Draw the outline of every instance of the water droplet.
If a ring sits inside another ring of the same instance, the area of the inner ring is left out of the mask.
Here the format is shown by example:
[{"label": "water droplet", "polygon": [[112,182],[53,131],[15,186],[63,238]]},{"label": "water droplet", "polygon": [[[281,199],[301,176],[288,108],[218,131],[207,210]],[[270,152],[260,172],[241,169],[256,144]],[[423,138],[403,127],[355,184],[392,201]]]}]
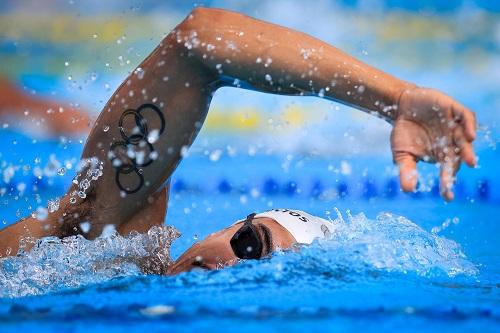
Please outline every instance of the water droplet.
[{"label": "water droplet", "polygon": [[210,161],[215,162],[217,162],[220,158],[222,154],[222,150],[220,149],[216,149],[212,151],[209,156]]},{"label": "water droplet", "polygon": [[60,200],[61,199],[57,198],[56,199],[48,201],[48,210],[51,214],[52,213],[58,210],[60,206]]},{"label": "water droplet", "polygon": [[145,72],[142,68],[138,67],[136,70],[136,74],[139,80],[142,80],[144,77]]},{"label": "water droplet", "polygon": [[90,230],[91,226],[89,222],[84,222],[80,223],[80,228],[83,233],[88,233]]},{"label": "water droplet", "polygon": [[116,234],[116,230],[115,225],[111,224],[106,224],[104,227],[102,232],[101,237],[105,238],[110,237]]},{"label": "water droplet", "polygon": [[149,158],[152,160],[156,160],[157,159],[159,155],[158,152],[154,151],[149,154]]},{"label": "water droplet", "polygon": [[103,131],[106,132],[108,132],[110,128],[110,126],[108,125],[104,125],[103,127]]},{"label": "water droplet", "polygon": [[61,176],[63,176],[65,174],[66,170],[64,167],[62,167],[58,169],[57,174]]},{"label": "water droplet", "polygon": [[48,216],[48,212],[47,208],[41,206],[37,208],[36,213],[36,218],[41,221],[44,221]]},{"label": "water droplet", "polygon": [[159,131],[158,129],[154,129],[148,134],[147,141],[152,144],[156,142],[159,138]]}]

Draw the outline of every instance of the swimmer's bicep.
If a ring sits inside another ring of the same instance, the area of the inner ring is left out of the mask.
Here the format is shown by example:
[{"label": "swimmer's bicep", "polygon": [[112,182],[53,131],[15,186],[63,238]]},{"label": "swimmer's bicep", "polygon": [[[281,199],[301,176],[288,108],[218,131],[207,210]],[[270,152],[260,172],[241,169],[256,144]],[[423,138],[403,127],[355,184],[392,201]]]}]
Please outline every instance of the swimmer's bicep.
[{"label": "swimmer's bicep", "polygon": [[147,198],[143,207],[134,214],[131,218],[124,222],[118,227],[119,234],[126,236],[132,232],[146,233],[154,226],[161,226],[164,224],[168,205],[170,182],[167,182],[162,188]]}]

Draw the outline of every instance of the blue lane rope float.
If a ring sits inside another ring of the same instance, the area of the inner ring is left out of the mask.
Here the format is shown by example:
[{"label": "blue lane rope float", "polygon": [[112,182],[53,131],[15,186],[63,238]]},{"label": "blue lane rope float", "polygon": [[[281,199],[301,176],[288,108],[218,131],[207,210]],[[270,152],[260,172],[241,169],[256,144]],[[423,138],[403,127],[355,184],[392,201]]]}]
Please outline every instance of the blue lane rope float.
[{"label": "blue lane rope float", "polygon": [[371,179],[368,179],[364,181],[363,188],[363,197],[368,200],[369,199],[373,199],[371,198],[377,197],[377,189],[375,185]]},{"label": "blue lane rope float", "polygon": [[225,179],[224,179],[220,181],[217,187],[218,191],[221,193],[227,193],[231,192],[233,187],[229,181]]},{"label": "blue lane rope float", "polygon": [[[316,179],[309,183],[306,179],[300,180],[293,179],[281,180],[270,176],[256,181],[246,180],[242,183],[236,183],[227,178],[222,178],[213,183],[208,180],[202,183],[195,181],[188,181],[181,177],[174,177],[172,181],[172,193],[190,192],[205,193],[216,191],[222,194],[236,193],[241,194],[249,194],[255,189],[259,191],[266,196],[277,196],[282,195],[291,197],[295,196],[317,198],[332,198],[331,193],[334,193],[334,197],[339,199],[348,198],[361,198],[367,200],[379,197],[391,200],[408,197],[414,199],[431,198],[440,199],[439,179],[435,178],[430,188],[426,191],[417,191],[406,195],[402,194],[399,185],[399,181],[395,176],[378,182],[371,178],[364,178],[356,180],[339,180],[332,185],[321,179]],[[5,195],[29,195],[34,193],[55,192],[63,192],[67,188],[69,177],[41,177],[17,175],[6,181],[0,178],[0,190]],[[498,193],[493,194],[493,188],[491,180],[483,178],[466,182],[462,179],[456,183],[454,187],[455,198],[459,200],[477,200],[483,202],[498,200]]]},{"label": "blue lane rope float", "polygon": [[393,199],[398,195],[399,191],[399,182],[393,177],[394,178],[390,178],[385,184],[384,190],[383,194],[386,198]]},{"label": "blue lane rope float", "polygon": [[349,196],[349,189],[347,183],[344,182],[340,182],[337,186],[337,191],[339,198],[345,198]]},{"label": "blue lane rope float", "polygon": [[317,198],[320,197],[323,192],[324,194],[325,188],[325,187],[321,181],[322,180],[315,180],[312,187],[310,196]]},{"label": "blue lane rope float", "polygon": [[482,179],[477,182],[476,189],[477,189],[476,194],[477,198],[482,201],[487,201],[490,197],[490,185],[488,180]]},{"label": "blue lane rope float", "polygon": [[298,193],[298,189],[297,184],[295,181],[291,180],[291,181],[286,182],[284,186],[283,191],[286,195],[291,196],[292,196]]},{"label": "blue lane rope float", "polygon": [[267,195],[275,195],[279,193],[279,185],[277,181],[274,178],[270,177],[264,181],[262,188],[263,193],[264,193]]}]

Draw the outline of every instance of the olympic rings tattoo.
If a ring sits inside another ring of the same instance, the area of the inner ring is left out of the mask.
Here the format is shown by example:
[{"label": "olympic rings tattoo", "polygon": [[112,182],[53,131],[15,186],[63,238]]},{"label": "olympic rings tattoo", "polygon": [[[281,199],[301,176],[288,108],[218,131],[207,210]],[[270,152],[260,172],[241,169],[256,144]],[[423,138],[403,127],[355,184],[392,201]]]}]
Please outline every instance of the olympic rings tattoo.
[{"label": "olympic rings tattoo", "polygon": [[[159,119],[158,137],[165,131],[165,119],[163,114],[157,106],[148,103],[142,105],[136,109],[128,109],[124,111],[119,120],[118,126],[123,141],[116,141],[111,144],[109,153],[109,157],[116,172],[115,181],[120,190],[128,194],[132,194],[138,192],[145,183],[142,168],[151,165],[156,159],[152,157],[155,149],[148,137],[150,133],[147,121],[144,117],[144,113],[149,112],[153,112]],[[135,173],[139,184],[132,188],[123,185],[121,179],[121,175],[127,175]],[[134,128],[130,129],[126,129],[124,123],[128,118],[132,118],[135,124]],[[140,152],[141,158],[136,157]],[[139,153],[135,153],[134,150],[139,150]]]}]

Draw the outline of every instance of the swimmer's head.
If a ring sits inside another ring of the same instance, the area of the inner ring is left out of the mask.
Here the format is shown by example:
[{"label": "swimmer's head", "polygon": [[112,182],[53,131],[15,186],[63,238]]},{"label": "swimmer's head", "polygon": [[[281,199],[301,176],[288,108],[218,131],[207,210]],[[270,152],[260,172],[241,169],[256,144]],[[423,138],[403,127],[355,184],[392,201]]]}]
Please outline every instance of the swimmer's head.
[{"label": "swimmer's head", "polygon": [[233,265],[237,263],[241,259],[259,259],[269,255],[278,248],[285,249],[289,248],[297,242],[290,232],[273,219],[265,217],[256,217],[252,213],[245,221],[234,224],[232,226],[210,235],[205,239],[195,244],[179,257],[177,261],[168,269],[168,274],[175,274],[196,269],[202,269],[211,270]]}]

